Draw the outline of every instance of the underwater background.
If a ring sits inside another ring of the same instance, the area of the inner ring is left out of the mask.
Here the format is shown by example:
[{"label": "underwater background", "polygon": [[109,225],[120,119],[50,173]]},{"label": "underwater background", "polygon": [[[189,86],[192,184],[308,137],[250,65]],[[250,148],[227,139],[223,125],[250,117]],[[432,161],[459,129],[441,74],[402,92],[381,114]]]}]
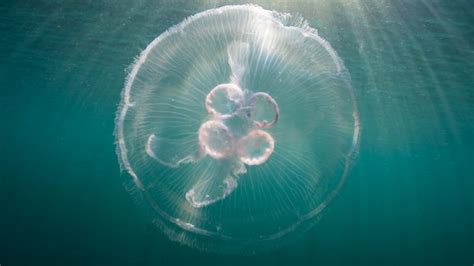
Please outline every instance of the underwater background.
[{"label": "underwater background", "polygon": [[474,2],[467,0],[380,0],[252,1],[264,8],[302,15],[337,52],[351,75],[361,119],[362,133],[358,155],[344,187],[317,224],[302,237],[277,249],[247,256],[207,253],[172,242],[156,227],[126,188],[130,176],[120,172],[113,135],[115,114],[128,69],[137,55],[159,34],[197,12],[224,5],[250,3],[245,1],[1,1],[0,6],[0,152],[0,265],[6,265],[328,265],[401,265],[474,265]]}]

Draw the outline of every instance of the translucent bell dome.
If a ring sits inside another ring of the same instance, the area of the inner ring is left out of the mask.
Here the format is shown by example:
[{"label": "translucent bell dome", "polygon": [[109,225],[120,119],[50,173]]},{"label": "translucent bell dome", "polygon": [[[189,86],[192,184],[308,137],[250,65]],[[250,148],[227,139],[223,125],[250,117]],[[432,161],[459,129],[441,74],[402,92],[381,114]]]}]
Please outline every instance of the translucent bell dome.
[{"label": "translucent bell dome", "polygon": [[122,167],[131,176],[134,185],[152,211],[156,224],[172,239],[188,245],[206,249],[239,252],[273,246],[290,236],[308,229],[313,225],[344,183],[358,145],[360,130],[358,114],[350,77],[333,48],[302,18],[263,9],[253,5],[222,7],[205,11],[186,19],[154,39],[136,60],[126,81],[116,119],[116,133],[118,157]]}]

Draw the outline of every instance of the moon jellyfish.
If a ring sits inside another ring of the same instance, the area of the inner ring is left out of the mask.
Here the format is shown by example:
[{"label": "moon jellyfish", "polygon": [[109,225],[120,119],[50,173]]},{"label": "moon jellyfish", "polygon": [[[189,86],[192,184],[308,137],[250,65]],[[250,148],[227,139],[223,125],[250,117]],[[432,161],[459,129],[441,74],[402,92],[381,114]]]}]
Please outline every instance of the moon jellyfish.
[{"label": "moon jellyfish", "polygon": [[186,19],[154,39],[136,60],[126,81],[116,119],[117,153],[122,167],[131,177],[134,194],[148,206],[156,224],[173,240],[203,249],[226,252],[249,252],[274,246],[307,230],[316,222],[345,181],[358,146],[360,129],[357,109],[349,74],[333,48],[301,17],[266,10],[254,5],[222,7],[205,11]]}]

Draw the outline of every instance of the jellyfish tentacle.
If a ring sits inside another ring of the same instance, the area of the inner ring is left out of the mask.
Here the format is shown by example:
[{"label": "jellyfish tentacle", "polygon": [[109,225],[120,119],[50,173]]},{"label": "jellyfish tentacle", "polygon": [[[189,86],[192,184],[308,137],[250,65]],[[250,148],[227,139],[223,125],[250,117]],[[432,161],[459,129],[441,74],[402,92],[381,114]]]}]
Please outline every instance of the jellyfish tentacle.
[{"label": "jellyfish tentacle", "polygon": [[194,177],[196,180],[190,189],[186,192],[185,197],[191,206],[195,208],[202,208],[211,205],[228,197],[238,186],[238,182],[237,182],[239,175],[245,173],[246,169],[241,163],[234,160],[221,160],[219,161],[210,159],[199,163],[203,165],[201,168],[205,168],[198,172]]},{"label": "jellyfish tentacle", "polygon": [[195,208],[200,208],[208,206],[227,197],[237,186],[236,180],[232,177],[226,177],[220,182],[216,182],[214,177],[210,176],[203,181],[193,186],[190,190],[186,192],[185,197],[188,202]]},{"label": "jellyfish tentacle", "polygon": [[231,69],[231,73],[230,82],[240,86],[241,85],[248,65],[250,48],[249,43],[245,42],[234,42],[227,46],[228,62]]},{"label": "jellyfish tentacle", "polygon": [[157,137],[155,134],[150,134],[148,138],[145,146],[145,150],[148,156],[149,156],[159,163],[169,167],[175,168],[184,163],[191,163],[197,161],[203,155],[200,155],[194,140],[190,139],[186,141],[179,141],[170,139],[162,138]]}]

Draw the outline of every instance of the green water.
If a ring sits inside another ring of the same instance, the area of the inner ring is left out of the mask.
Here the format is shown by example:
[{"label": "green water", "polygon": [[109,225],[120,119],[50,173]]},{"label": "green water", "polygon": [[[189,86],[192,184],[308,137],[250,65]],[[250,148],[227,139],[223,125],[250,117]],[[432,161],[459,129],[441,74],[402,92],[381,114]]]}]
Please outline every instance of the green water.
[{"label": "green water", "polygon": [[351,74],[361,118],[362,136],[357,160],[343,189],[318,224],[301,238],[280,248],[252,256],[222,255],[201,252],[172,242],[155,227],[124,186],[129,177],[120,173],[113,136],[115,114],[128,67],[147,44],[168,28],[197,12],[235,2],[225,1],[13,1],[0,3],[0,131],[2,152],[0,174],[0,265],[188,265],[192,264],[241,265],[351,265],[355,264],[470,265],[474,263],[474,64],[474,10],[470,1],[455,0],[413,1],[340,0],[322,1],[255,1],[262,7],[290,13],[301,13],[337,51]]}]

